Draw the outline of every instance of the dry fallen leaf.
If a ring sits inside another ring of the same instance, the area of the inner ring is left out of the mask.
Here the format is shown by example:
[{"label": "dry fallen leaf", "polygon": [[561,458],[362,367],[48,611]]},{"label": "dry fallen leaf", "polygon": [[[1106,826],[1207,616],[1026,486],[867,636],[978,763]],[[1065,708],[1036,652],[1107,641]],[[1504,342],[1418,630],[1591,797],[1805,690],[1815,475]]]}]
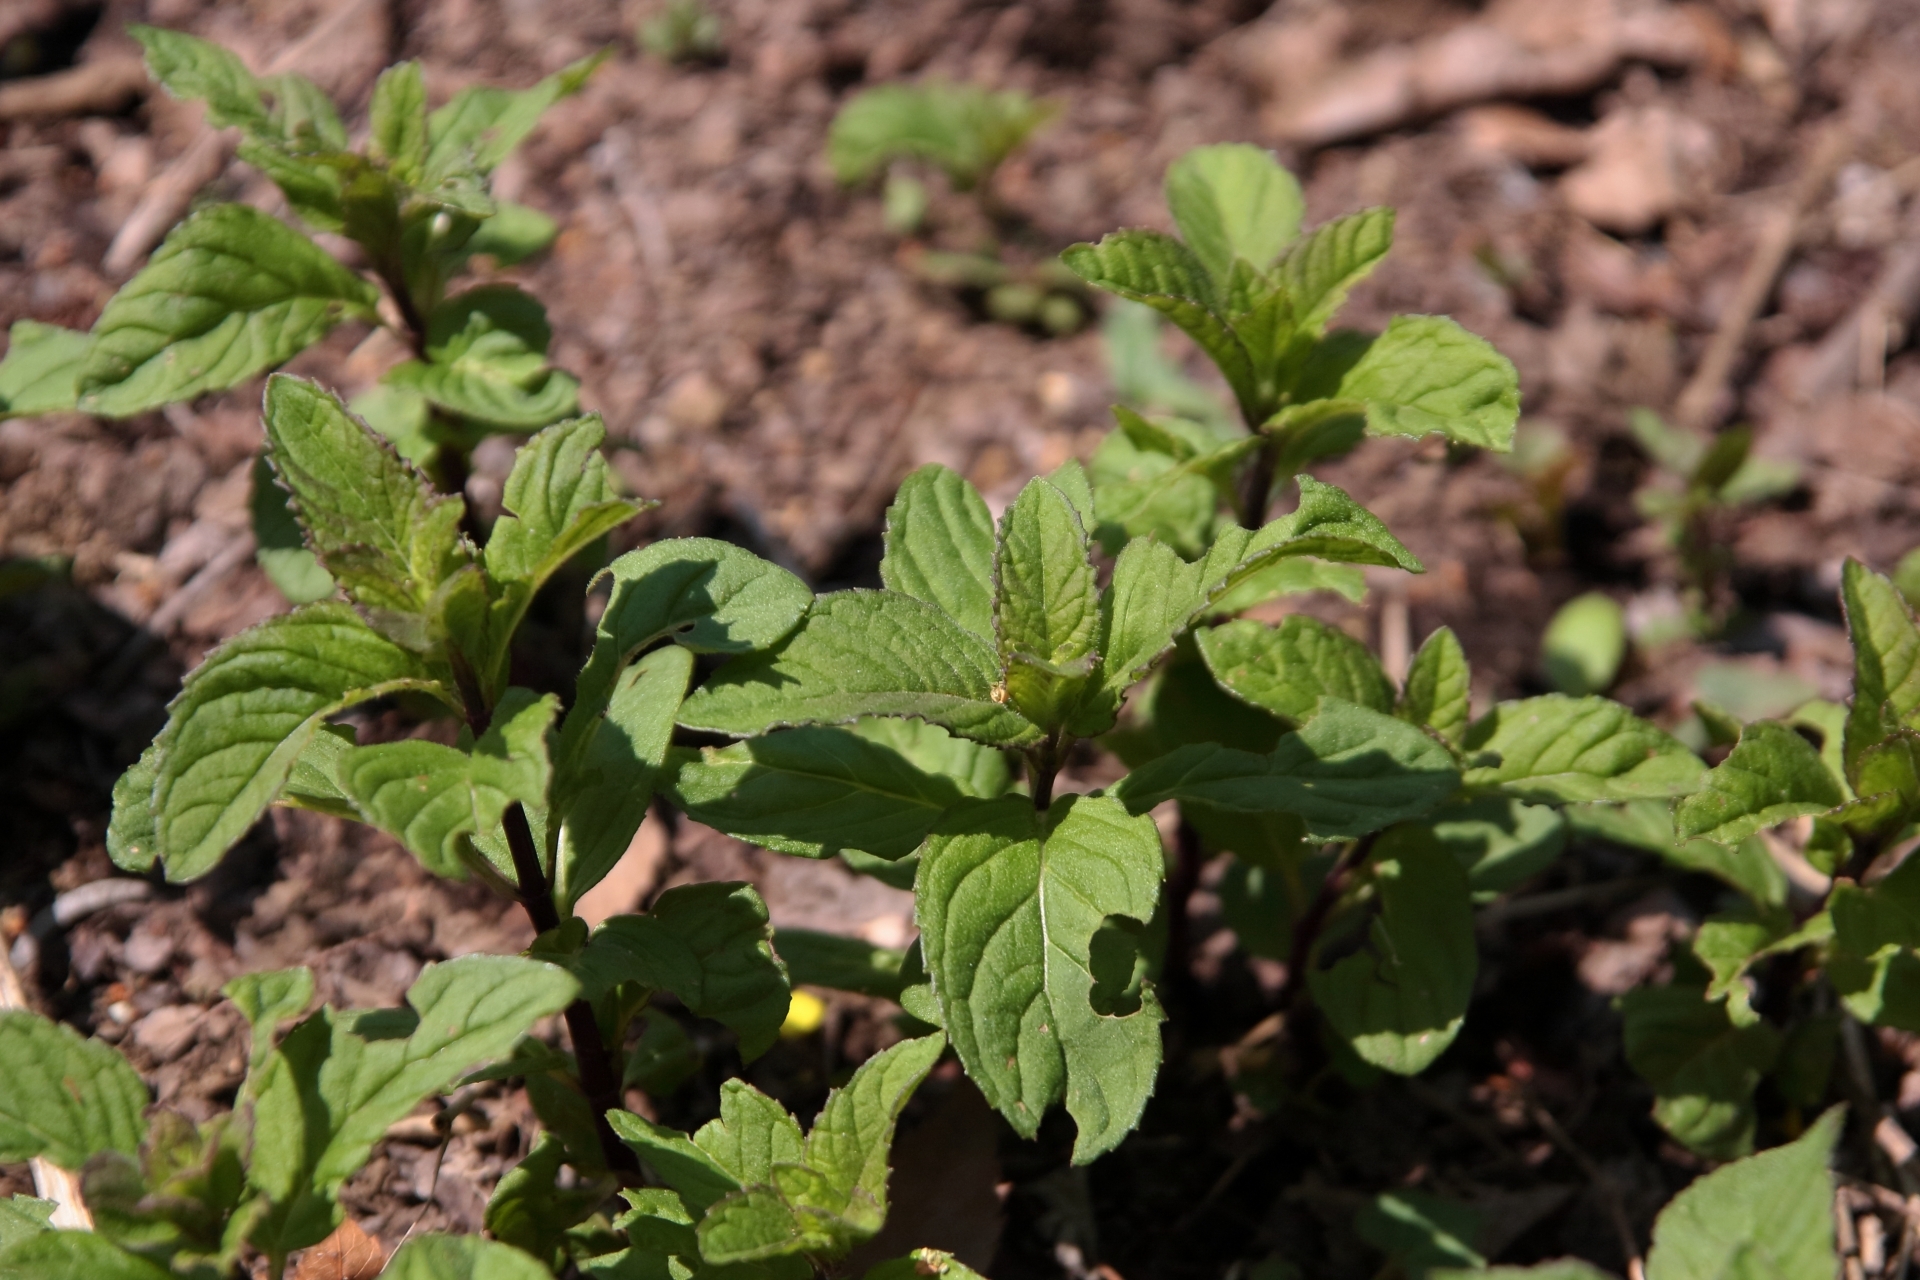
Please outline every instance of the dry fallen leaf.
[{"label": "dry fallen leaf", "polygon": [[304,1252],[293,1274],[293,1280],[375,1280],[385,1265],[384,1251],[378,1242],[364,1232],[352,1219],[348,1219],[326,1239]]}]

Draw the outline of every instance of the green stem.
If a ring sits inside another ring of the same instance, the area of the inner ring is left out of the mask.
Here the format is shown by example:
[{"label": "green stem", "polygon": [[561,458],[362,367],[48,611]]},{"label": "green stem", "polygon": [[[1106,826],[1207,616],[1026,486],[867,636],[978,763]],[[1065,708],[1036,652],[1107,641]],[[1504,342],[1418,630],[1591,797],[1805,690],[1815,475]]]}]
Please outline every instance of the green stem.
[{"label": "green stem", "polygon": [[1276,479],[1277,456],[1280,446],[1278,440],[1270,438],[1254,456],[1252,464],[1244,478],[1240,500],[1239,522],[1247,529],[1258,529],[1265,521],[1265,515]]}]

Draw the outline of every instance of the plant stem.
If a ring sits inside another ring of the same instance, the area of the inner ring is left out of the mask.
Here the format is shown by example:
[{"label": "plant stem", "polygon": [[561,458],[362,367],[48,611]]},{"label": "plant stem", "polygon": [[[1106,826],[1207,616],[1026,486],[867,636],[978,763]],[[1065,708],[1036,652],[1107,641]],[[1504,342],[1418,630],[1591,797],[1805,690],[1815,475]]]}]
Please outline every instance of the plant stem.
[{"label": "plant stem", "polygon": [[1199,834],[1183,815],[1176,828],[1176,860],[1164,892],[1167,915],[1167,939],[1163,973],[1168,984],[1183,990],[1191,983],[1192,931],[1188,913],[1191,899],[1198,886],[1206,857]]},{"label": "plant stem", "polygon": [[1252,465],[1244,479],[1240,501],[1239,521],[1244,528],[1257,529],[1264,523],[1275,479],[1277,441],[1270,440],[1254,454]]},{"label": "plant stem", "polygon": [[[618,1172],[638,1172],[638,1160],[613,1132],[604,1114],[621,1106],[620,1086],[591,1002],[583,998],[570,1003],[564,1014],[575,1055],[581,1088],[587,1099],[604,1160],[609,1168]],[[544,874],[523,807],[516,801],[503,814],[503,824],[519,887],[521,903],[539,934],[559,927],[562,923]]]},{"label": "plant stem", "polygon": [[1329,869],[1313,900],[1295,924],[1283,984],[1277,998],[1278,1007],[1283,1011],[1291,1008],[1305,984],[1305,977],[1314,946],[1354,870],[1363,863],[1372,848],[1375,836],[1370,834],[1348,846]]}]

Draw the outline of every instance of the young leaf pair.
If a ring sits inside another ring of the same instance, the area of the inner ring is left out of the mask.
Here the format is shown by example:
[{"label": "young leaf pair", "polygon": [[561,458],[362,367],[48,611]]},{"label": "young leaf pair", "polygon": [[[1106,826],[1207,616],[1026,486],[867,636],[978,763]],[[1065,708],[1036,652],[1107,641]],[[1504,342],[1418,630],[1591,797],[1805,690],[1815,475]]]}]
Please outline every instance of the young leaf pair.
[{"label": "young leaf pair", "polygon": [[[247,1250],[264,1257],[275,1280],[293,1252],[317,1244],[344,1220],[338,1195],[391,1125],[483,1063],[504,1058],[535,1022],[564,1008],[577,994],[575,979],[553,965],[517,957],[474,956],[427,967],[409,991],[407,1009],[306,1012],[314,996],[314,974],[304,968],[246,975],[224,989],[253,1026],[250,1062],[233,1111],[199,1125],[167,1110],[148,1118],[146,1085],[116,1050],[28,1012],[0,1013],[0,1065],[10,1085],[0,1098],[0,1161],[43,1157],[78,1175],[93,1231],[53,1230],[29,1201],[0,1202],[0,1275],[96,1275],[113,1280],[159,1280],[171,1276],[227,1277]],[[505,1245],[430,1239],[408,1246],[418,1253],[485,1254],[498,1275],[543,1277],[544,1269]],[[424,1259],[395,1257],[398,1274],[440,1275]]]},{"label": "young leaf pair", "polygon": [[1452,442],[1502,450],[1510,448],[1520,403],[1515,369],[1487,343],[1446,317],[1399,316],[1378,336],[1326,328],[1354,286],[1375,268],[1391,247],[1394,213],[1388,209],[1363,210],[1299,235],[1304,205],[1298,182],[1267,153],[1248,144],[1222,144],[1190,150],[1167,171],[1165,197],[1181,238],[1150,230],[1124,230],[1066,250],[1061,260],[1091,285],[1155,309],[1187,333],[1222,373],[1240,410],[1244,429],[1176,419],[1153,421],[1117,408],[1121,429],[1104,444],[1094,467],[1100,521],[1114,541],[1154,531],[1188,555],[1208,541],[1221,503],[1233,504],[1240,525],[1262,523],[1273,486],[1323,457],[1346,452],[1363,433],[1419,437],[1436,431]]},{"label": "young leaf pair", "polygon": [[[1830,988],[1846,1018],[1907,1031],[1920,1031],[1920,870],[1910,858],[1869,883],[1876,861],[1920,815],[1920,628],[1892,581],[1850,560],[1843,571],[1842,596],[1855,656],[1852,707],[1813,701],[1782,720],[1742,724],[1707,705],[1699,708],[1729,752],[1697,790],[1674,805],[1668,856],[1716,871],[1747,896],[1744,904],[1703,921],[1671,987],[1630,992],[1622,1002],[1629,1060],[1656,1086],[1655,1116],[1677,1139],[1706,1154],[1725,1157],[1752,1149],[1755,1125],[1754,1091],[1766,1077],[1797,1107],[1816,1108],[1824,1099],[1840,1019],[1822,1008],[1818,987]],[[1787,856],[1805,865],[1797,898],[1759,834],[1794,820],[1805,825],[1804,837]],[[1700,846],[1719,851],[1713,863],[1696,861]],[[1761,996],[1771,1017],[1754,1008]]]}]

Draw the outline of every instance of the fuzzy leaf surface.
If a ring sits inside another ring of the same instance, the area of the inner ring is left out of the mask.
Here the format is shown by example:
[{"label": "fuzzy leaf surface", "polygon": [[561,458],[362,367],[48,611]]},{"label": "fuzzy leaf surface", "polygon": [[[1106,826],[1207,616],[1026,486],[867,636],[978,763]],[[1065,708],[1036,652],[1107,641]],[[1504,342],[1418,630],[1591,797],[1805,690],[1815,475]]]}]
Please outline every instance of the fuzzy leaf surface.
[{"label": "fuzzy leaf surface", "polygon": [[1707,767],[1681,743],[1618,704],[1602,698],[1552,694],[1498,705],[1469,729],[1463,745],[1468,753],[1491,752],[1500,756],[1500,764],[1471,767],[1463,779],[1470,789],[1497,789],[1521,799],[1549,804],[1684,795],[1698,788]]},{"label": "fuzzy leaf surface", "polygon": [[818,598],[800,629],[774,649],[729,663],[685,702],[680,720],[684,727],[747,737],[778,727],[841,722],[874,715],[917,716],[987,745],[1020,746],[1040,740],[1041,729],[993,696],[1001,675],[997,657],[987,641],[962,627],[934,607],[891,591],[851,590]]},{"label": "fuzzy leaf surface", "polygon": [[1284,735],[1272,753],[1263,755],[1210,743],[1186,744],[1139,767],[1110,790],[1132,813],[1143,814],[1166,799],[1194,800],[1236,813],[1291,813],[1303,818],[1310,833],[1321,838],[1352,838],[1428,812],[1452,795],[1461,777],[1446,747],[1404,721],[1358,706],[1329,699],[1322,703],[1320,713],[1298,731]]},{"label": "fuzzy leaf surface", "polygon": [[377,291],[293,228],[246,205],[222,204],[202,209],[173,230],[147,265],[111,298],[92,330],[93,341],[79,379],[81,409],[118,418],[232,386],[299,353],[347,318],[376,320]]},{"label": "fuzzy leaf surface", "polygon": [[1082,1164],[1115,1145],[1136,1123],[1158,1073],[1162,1012],[1150,990],[1139,993],[1130,1009],[1096,1010],[1095,938],[1117,918],[1143,924],[1152,916],[1164,870],[1159,840],[1148,819],[1131,816],[1112,799],[1067,798],[1042,819],[1018,796],[957,809],[926,841],[916,887],[916,910],[928,972],[952,1042],[969,1075],[1019,1133],[1031,1135],[1049,1106],[1063,1100],[1079,1129],[1073,1158]]},{"label": "fuzzy leaf surface", "polygon": [[993,568],[996,540],[993,519],[977,491],[962,476],[936,463],[916,470],[903,481],[887,514],[880,579],[887,589],[937,607],[964,628],[984,638],[993,637]]},{"label": "fuzzy leaf surface", "polygon": [[174,30],[130,23],[126,31],[142,44],[149,72],[173,97],[206,102],[208,124],[216,128],[239,127],[256,133],[271,128],[269,112],[256,78],[236,54],[218,44]]},{"label": "fuzzy leaf surface", "polygon": [[206,873],[278,795],[296,761],[326,717],[355,704],[404,689],[419,689],[452,701],[424,660],[375,632],[346,604],[324,603],[306,606],[247,630],[220,647],[191,673],[170,708],[150,799],[155,844],[171,881],[186,881]]},{"label": "fuzzy leaf surface", "polygon": [[1225,143],[1191,149],[1169,166],[1165,180],[1166,202],[1185,243],[1217,282],[1225,283],[1236,259],[1241,259],[1264,271],[1297,234],[1305,205],[1298,181],[1264,149],[1248,144]]},{"label": "fuzzy leaf surface", "polygon": [[62,1169],[77,1171],[94,1155],[109,1150],[135,1155],[148,1128],[143,1113],[149,1101],[146,1085],[122,1055],[102,1041],[83,1038],[71,1028],[27,1011],[0,1011],[0,1068],[8,1083],[0,1095],[0,1161],[17,1162],[43,1156]]},{"label": "fuzzy leaf surface", "polygon": [[1477,971],[1477,955],[1467,877],[1459,862],[1444,850],[1408,846],[1392,857],[1376,856],[1368,870],[1380,908],[1369,927],[1367,945],[1326,969],[1312,968],[1307,975],[1315,999],[1334,1028],[1364,1061],[1400,1075],[1418,1074],[1452,1043],[1462,1025]]},{"label": "fuzzy leaf surface", "polygon": [[506,90],[490,86],[479,86],[459,91],[446,105],[430,114],[427,125],[429,147],[425,164],[426,180],[430,183],[469,167],[488,173],[516,149],[533,130],[546,110],[558,101],[579,91],[607,54],[603,51],[580,59],[525,90]]},{"label": "fuzzy leaf surface", "polygon": [[1839,780],[1833,777],[1814,746],[1788,726],[1773,721],[1746,725],[1729,757],[1706,774],[1702,788],[1675,803],[1675,834],[1681,841],[1701,836],[1730,846],[1763,829],[1803,814],[1821,813],[1839,806],[1845,799]]},{"label": "fuzzy leaf surface", "polygon": [[1442,627],[1433,632],[1411,659],[1404,688],[1395,707],[1396,716],[1432,730],[1450,744],[1460,744],[1470,721],[1470,669],[1462,646],[1450,628]]},{"label": "fuzzy leaf surface", "polygon": [[1647,1280],[1695,1280],[1699,1277],[1770,1277],[1774,1280],[1830,1280],[1837,1268],[1832,1215],[1833,1179],[1828,1166],[1841,1128],[1842,1110],[1831,1109],[1794,1142],[1742,1160],[1700,1177],[1671,1201],[1655,1222],[1647,1265]]},{"label": "fuzzy leaf surface", "polygon": [[77,408],[79,378],[91,348],[90,334],[30,320],[18,320],[11,326],[6,357],[0,360],[0,417],[67,411]]},{"label": "fuzzy leaf surface", "polygon": [[1316,715],[1322,698],[1333,698],[1384,713],[1393,711],[1394,691],[1382,668],[1365,646],[1341,630],[1298,613],[1273,626],[1243,619],[1195,631],[1196,646],[1221,686],[1240,699],[1296,726]]},{"label": "fuzzy leaf surface", "polygon": [[1436,432],[1453,441],[1501,451],[1510,449],[1519,411],[1518,379],[1513,365],[1488,343],[1446,317],[1397,316],[1325,393],[1328,398],[1363,404],[1370,434],[1419,437]]},{"label": "fuzzy leaf surface", "polygon": [[1842,574],[1842,598],[1854,654],[1854,694],[1845,729],[1844,758],[1851,779],[1862,755],[1887,735],[1882,717],[1884,708],[1897,723],[1910,723],[1920,716],[1920,634],[1908,605],[1890,579],[1849,558]]},{"label": "fuzzy leaf surface", "polygon": [[1046,479],[1035,479],[1024,488],[1001,522],[994,564],[994,631],[1007,700],[1028,719],[1048,727],[1060,721],[1076,700],[1099,657],[1096,652],[1101,612],[1089,532],[1071,497]]},{"label": "fuzzy leaf surface", "polygon": [[1391,249],[1396,213],[1390,208],[1372,208],[1325,223],[1292,245],[1274,270],[1290,301],[1293,322],[1300,333],[1318,338],[1353,286],[1370,274]]}]

